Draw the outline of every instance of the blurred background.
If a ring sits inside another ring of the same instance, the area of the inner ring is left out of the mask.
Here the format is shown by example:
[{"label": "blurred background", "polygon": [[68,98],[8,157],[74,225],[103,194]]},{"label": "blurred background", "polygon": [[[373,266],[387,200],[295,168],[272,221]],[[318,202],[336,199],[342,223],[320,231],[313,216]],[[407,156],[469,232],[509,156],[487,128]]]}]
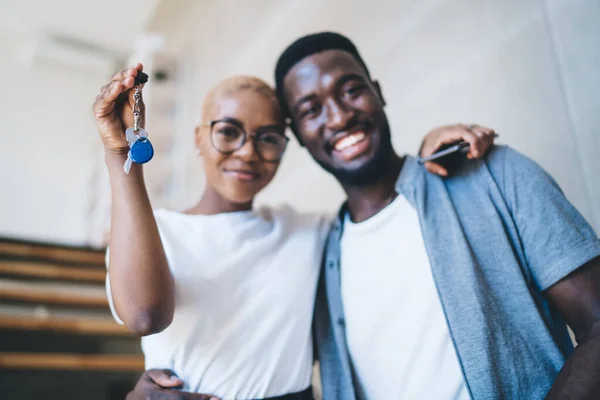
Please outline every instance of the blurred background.
[{"label": "blurred background", "polygon": [[[193,145],[193,131],[205,92],[220,79],[236,74],[253,74],[272,83],[274,64],[281,51],[299,35],[328,29],[346,34],[356,43],[374,78],[381,82],[397,152],[415,154],[424,135],[438,125],[460,122],[485,124],[500,133],[499,143],[507,144],[536,160],[555,178],[576,208],[600,232],[600,45],[600,3],[596,0],[253,0],[231,0],[53,0],[0,1],[0,341],[0,397],[8,399],[122,399],[144,368],[138,342],[111,320],[104,292],[103,248],[106,244],[110,210],[110,193],[101,145],[91,110],[95,96],[115,71],[142,61],[151,78],[143,91],[147,106],[147,127],[157,154],[144,173],[154,208],[184,209],[197,201],[204,187],[203,173]],[[260,197],[260,203],[289,203],[301,210],[334,212],[344,198],[340,189],[293,140],[275,180]]]}]

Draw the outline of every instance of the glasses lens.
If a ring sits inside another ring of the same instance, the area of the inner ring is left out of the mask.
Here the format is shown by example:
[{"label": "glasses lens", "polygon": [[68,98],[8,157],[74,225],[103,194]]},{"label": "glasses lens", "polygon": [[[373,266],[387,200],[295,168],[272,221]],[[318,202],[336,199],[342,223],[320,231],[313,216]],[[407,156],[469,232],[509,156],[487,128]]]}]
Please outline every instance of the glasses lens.
[{"label": "glasses lens", "polygon": [[221,121],[214,124],[211,131],[211,136],[212,142],[216,149],[223,152],[232,152],[240,148],[244,140],[245,134],[243,130],[238,126],[229,122]]},{"label": "glasses lens", "polygon": [[257,149],[264,160],[271,161],[275,161],[279,160],[282,156],[285,150],[287,142],[287,138],[280,133],[275,131],[271,132],[269,131],[259,133],[256,138],[256,143]]}]

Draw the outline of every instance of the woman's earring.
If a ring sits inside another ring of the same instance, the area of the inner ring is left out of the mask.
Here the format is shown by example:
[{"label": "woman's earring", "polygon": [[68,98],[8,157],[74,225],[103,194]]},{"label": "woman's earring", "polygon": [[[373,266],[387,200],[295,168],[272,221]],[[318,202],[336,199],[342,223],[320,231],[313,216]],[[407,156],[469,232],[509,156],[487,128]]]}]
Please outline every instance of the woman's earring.
[{"label": "woman's earring", "polygon": [[202,154],[200,148],[196,148],[196,154],[199,156],[203,155]]}]

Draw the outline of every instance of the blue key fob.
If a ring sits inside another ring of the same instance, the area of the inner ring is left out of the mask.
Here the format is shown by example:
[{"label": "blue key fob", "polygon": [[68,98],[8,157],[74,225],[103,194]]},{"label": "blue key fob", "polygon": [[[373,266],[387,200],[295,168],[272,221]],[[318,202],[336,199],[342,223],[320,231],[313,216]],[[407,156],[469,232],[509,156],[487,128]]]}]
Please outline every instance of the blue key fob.
[{"label": "blue key fob", "polygon": [[129,156],[134,163],[141,164],[146,163],[152,159],[154,154],[153,146],[149,140],[145,137],[141,137],[132,145],[129,151]]}]

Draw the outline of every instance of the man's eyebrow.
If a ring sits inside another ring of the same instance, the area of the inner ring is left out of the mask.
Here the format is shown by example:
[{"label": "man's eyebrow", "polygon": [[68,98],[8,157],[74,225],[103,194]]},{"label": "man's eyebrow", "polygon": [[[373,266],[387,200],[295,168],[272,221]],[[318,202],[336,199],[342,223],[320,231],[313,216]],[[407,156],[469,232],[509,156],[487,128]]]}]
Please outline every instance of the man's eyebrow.
[{"label": "man's eyebrow", "polygon": [[296,113],[298,112],[298,108],[305,102],[313,99],[316,98],[316,94],[312,93],[301,97],[296,102],[292,110],[295,114]]},{"label": "man's eyebrow", "polygon": [[[357,80],[357,81],[366,82],[365,77],[358,73],[348,73],[339,78],[337,82],[336,81],[336,86],[341,86],[350,81]],[[296,113],[298,112],[298,108],[305,102],[313,99],[317,97],[316,94],[312,93],[301,97],[296,101],[292,109],[293,112]]]},{"label": "man's eyebrow", "polygon": [[344,74],[341,78],[340,77],[336,83],[337,86],[341,86],[348,82],[353,80],[357,80],[362,82],[366,82],[366,79],[362,75],[355,73]]}]

